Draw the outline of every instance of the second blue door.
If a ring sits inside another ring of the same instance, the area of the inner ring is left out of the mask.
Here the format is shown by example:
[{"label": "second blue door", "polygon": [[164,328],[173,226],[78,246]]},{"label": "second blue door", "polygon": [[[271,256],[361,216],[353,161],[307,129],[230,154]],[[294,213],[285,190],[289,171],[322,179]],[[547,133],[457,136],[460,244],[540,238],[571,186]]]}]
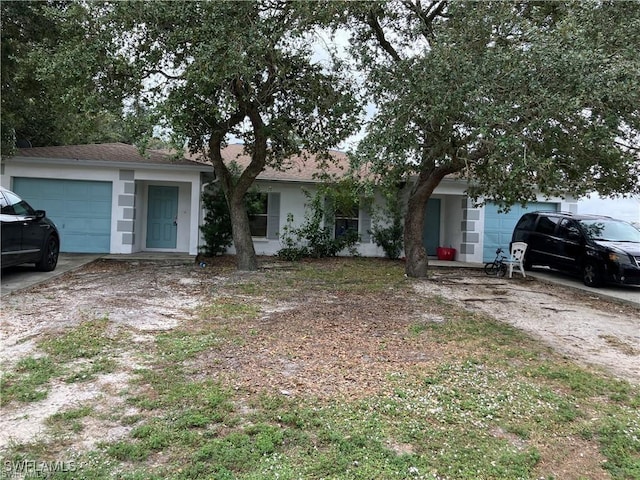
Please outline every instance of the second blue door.
[{"label": "second blue door", "polygon": [[147,237],[146,248],[166,248],[171,249],[176,248],[177,236],[178,187],[160,186],[149,186],[148,194]]}]

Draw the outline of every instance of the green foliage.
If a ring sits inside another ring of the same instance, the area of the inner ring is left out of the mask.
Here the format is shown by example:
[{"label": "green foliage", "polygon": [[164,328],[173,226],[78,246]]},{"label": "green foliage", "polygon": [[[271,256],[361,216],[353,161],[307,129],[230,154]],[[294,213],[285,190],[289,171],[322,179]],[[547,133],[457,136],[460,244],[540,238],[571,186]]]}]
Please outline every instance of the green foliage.
[{"label": "green foliage", "polygon": [[293,261],[306,257],[321,258],[337,256],[340,252],[346,249],[353,255],[357,253],[354,247],[361,240],[358,232],[348,231],[341,235],[336,236],[334,222],[335,212],[341,209],[346,211],[359,203],[354,194],[353,183],[349,181],[335,184],[328,183],[322,184],[313,195],[306,191],[308,202],[306,209],[305,220],[301,226],[293,227],[294,218],[290,213],[287,218],[287,222],[279,238],[283,247],[277,254],[280,258]]},{"label": "green foliage", "polygon": [[44,399],[48,393],[46,386],[50,380],[60,372],[60,368],[54,363],[49,356],[35,358],[30,356],[20,360],[17,364],[14,372],[8,372],[3,374],[0,378],[0,390],[2,394],[0,397],[0,405],[5,405],[14,400],[25,402],[32,402]]},{"label": "green foliage", "polygon": [[386,226],[374,225],[371,231],[372,240],[383,249],[387,257],[391,259],[398,259],[403,250],[403,225],[401,221],[394,219],[391,224]]},{"label": "green foliage", "polygon": [[[203,206],[206,212],[203,224],[200,228],[203,234],[205,244],[202,249],[204,254],[208,256],[214,256],[224,254],[233,242],[232,225],[231,216],[226,196],[223,190],[219,184],[215,183],[203,192]],[[260,207],[260,193],[257,188],[251,188],[245,196],[245,202],[247,213],[249,216],[259,211]],[[228,167],[232,175],[232,182],[237,183],[241,173],[241,168],[235,161],[231,161]]]},{"label": "green foliage", "polygon": [[[2,86],[1,109],[2,156],[14,153],[16,141],[34,146],[112,142],[118,141],[132,143],[137,136],[129,129],[135,116],[133,110],[125,115],[122,108],[122,97],[109,88],[96,89],[95,80],[110,75],[105,70],[116,67],[104,62],[104,52],[86,41],[94,25],[83,5],[76,2],[1,2]],[[151,125],[147,122],[144,129],[149,132]],[[73,67],[68,59],[78,63]]]},{"label": "green foliage", "polygon": [[54,336],[44,336],[38,345],[47,355],[22,358],[12,371],[6,372],[0,377],[0,406],[14,401],[27,402],[41,401],[47,397],[51,381],[57,377],[68,383],[89,381],[99,374],[115,371],[118,362],[106,356],[122,337],[119,333],[109,337],[106,331],[110,321],[104,317],[99,319],[87,321]]},{"label": "green foliage", "polygon": [[[415,293],[412,280],[404,278],[400,263],[380,259],[342,258],[288,265],[220,283],[211,311],[183,321],[178,330],[149,332],[157,341],[132,357],[141,368],[116,392],[129,408],[117,404],[106,412],[102,395],[49,417],[47,426],[56,437],[32,444],[8,445],[7,459],[45,460],[75,442],[84,425],[126,426],[120,438],[101,442],[93,451],[75,454],[73,472],[56,472],[52,478],[194,479],[203,478],[250,480],[272,478],[409,479],[520,479],[550,478],[557,463],[578,446],[594,456],[575,456],[565,475],[591,474],[616,480],[638,478],[640,451],[640,390],[638,386],[568,361],[516,328],[458,307],[445,298]],[[272,322],[287,326],[298,314],[276,313],[267,322],[242,312],[260,310],[277,299],[306,309],[310,290],[328,318],[310,321],[312,331],[279,327]],[[293,395],[283,393],[282,374],[283,364],[297,364],[306,381],[315,381],[319,372],[309,362],[331,367],[322,373],[325,382],[344,374],[340,394],[334,394],[330,384],[318,397],[302,385]],[[350,368],[362,353],[345,351],[342,335],[350,336],[351,324],[367,326],[355,334],[368,336],[371,345],[380,345],[379,359],[368,356],[359,360],[364,370]],[[78,358],[63,347],[59,357],[23,359],[14,370],[20,373],[57,371],[65,366],[55,362]],[[326,306],[326,293],[334,306],[351,310],[375,300],[370,317],[343,316],[338,325]],[[367,374],[377,364],[388,365],[388,376],[378,376],[374,386]],[[85,334],[68,331],[65,337],[86,344]],[[237,290],[237,281],[254,283],[255,291]],[[405,300],[412,306],[402,313],[391,309]],[[123,345],[108,349],[115,357],[122,358]],[[405,322],[387,322],[394,314],[405,316]],[[317,341],[328,329],[339,336]],[[300,341],[313,350],[300,352]],[[206,321],[214,316],[222,321]]]},{"label": "green foliage", "polygon": [[469,180],[468,194],[471,198],[493,201],[506,208],[515,204],[535,201],[538,195],[578,197],[592,191],[608,194],[639,193],[640,90],[633,82],[640,77],[640,10],[634,2],[511,2],[493,1],[427,2],[409,1],[405,2],[358,3],[351,8],[351,20],[357,23],[349,50],[366,78],[367,95],[377,108],[364,139],[359,143],[356,158],[381,178],[390,176],[416,179],[409,200],[406,229],[407,273],[412,276],[426,276],[421,224],[428,199],[445,176],[455,174]]},{"label": "green foliage", "polygon": [[[372,23],[362,26],[351,50],[370,80],[371,94],[379,108],[360,152],[385,173],[396,168],[432,179],[439,169],[458,172],[473,181],[469,192],[474,196],[485,195],[507,205],[535,199],[536,188],[549,196],[569,192],[575,196],[594,190],[610,193],[638,192],[638,109],[640,92],[630,84],[640,73],[639,36],[640,11],[630,2],[516,4],[505,2],[444,2],[428,16],[419,6],[388,2],[372,13],[389,42],[383,53],[375,56]],[[414,41],[415,48],[404,49],[404,42]]]},{"label": "green foliage", "polygon": [[40,343],[40,347],[45,351],[58,359],[64,360],[85,359],[92,359],[104,353],[114,342],[106,333],[109,323],[108,317],[84,322],[77,326],[69,329],[62,334],[44,340]]},{"label": "green foliage", "polygon": [[373,223],[372,227],[370,231],[373,242],[384,250],[387,257],[391,259],[398,259],[403,250],[404,246],[404,240],[403,236],[404,232],[403,219],[404,221],[403,207],[400,196],[400,190],[395,184],[384,190],[385,203],[382,210],[374,214]]},{"label": "green foliage", "polygon": [[220,187],[214,186],[214,188],[205,190],[202,197],[205,214],[204,222],[200,227],[205,244],[202,248],[205,255],[210,256],[214,256],[222,254],[226,252],[229,246],[233,244],[231,218],[225,195],[223,191]]},{"label": "green foliage", "polygon": [[[172,133],[172,143],[211,160],[229,205],[239,268],[255,271],[257,264],[243,199],[264,167],[286,168],[285,160],[300,153],[323,154],[359,129],[360,108],[351,77],[337,57],[316,61],[317,44],[315,31],[326,19],[315,14],[316,8],[300,2],[275,2],[263,0],[252,2],[2,2],[3,131],[9,145],[22,113],[48,112],[51,104],[69,115],[52,115],[37,124],[63,126],[91,141],[90,130],[102,137],[111,132],[110,125],[127,119],[125,133],[140,138],[142,146],[149,142],[151,126],[159,126]],[[243,143],[251,160],[236,183],[220,152],[232,139]],[[227,241],[222,226],[211,234],[221,236],[210,248],[218,252]],[[13,43],[12,34],[18,39],[23,31],[30,35]],[[8,96],[5,86],[15,87]],[[31,35],[32,25],[38,35]],[[19,59],[16,69],[13,60]]]}]

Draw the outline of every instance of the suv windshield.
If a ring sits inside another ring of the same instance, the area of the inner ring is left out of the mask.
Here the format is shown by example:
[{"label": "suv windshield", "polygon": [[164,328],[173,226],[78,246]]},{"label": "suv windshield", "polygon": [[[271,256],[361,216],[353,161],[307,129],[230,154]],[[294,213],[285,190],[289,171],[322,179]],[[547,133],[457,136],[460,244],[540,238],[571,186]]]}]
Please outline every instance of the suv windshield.
[{"label": "suv windshield", "polygon": [[580,223],[589,237],[595,240],[613,241],[622,242],[640,242],[640,230],[638,230],[631,225],[621,221],[601,219],[596,220],[580,220]]}]

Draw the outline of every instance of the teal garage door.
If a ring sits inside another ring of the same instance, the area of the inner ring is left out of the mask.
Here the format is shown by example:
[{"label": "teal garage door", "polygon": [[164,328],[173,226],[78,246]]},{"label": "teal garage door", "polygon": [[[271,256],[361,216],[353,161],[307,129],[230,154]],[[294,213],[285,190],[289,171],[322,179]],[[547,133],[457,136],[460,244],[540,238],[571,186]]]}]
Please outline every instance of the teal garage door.
[{"label": "teal garage door", "polygon": [[483,259],[484,262],[492,261],[495,257],[496,248],[501,248],[507,253],[511,240],[514,227],[522,215],[527,212],[539,210],[544,211],[557,211],[557,203],[538,202],[529,204],[525,207],[518,205],[514,205],[508,213],[498,213],[499,207],[492,203],[488,203],[485,207],[484,238]]},{"label": "teal garage door", "polygon": [[112,182],[85,181],[33,178],[15,178],[13,184],[14,191],[28,202],[33,208],[46,210],[47,216],[54,221],[59,230],[61,238],[61,251],[76,253],[110,253],[112,187]]}]

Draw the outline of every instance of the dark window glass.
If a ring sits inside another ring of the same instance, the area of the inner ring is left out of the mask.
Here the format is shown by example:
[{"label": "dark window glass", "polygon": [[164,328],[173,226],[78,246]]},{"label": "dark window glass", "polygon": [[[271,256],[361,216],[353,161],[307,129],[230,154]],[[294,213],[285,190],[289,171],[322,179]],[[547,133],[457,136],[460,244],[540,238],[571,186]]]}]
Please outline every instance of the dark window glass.
[{"label": "dark window glass", "polygon": [[576,222],[572,220],[564,219],[560,222],[558,229],[558,236],[564,239],[575,241],[581,239],[581,233],[579,228]]},{"label": "dark window glass", "polygon": [[536,215],[528,214],[522,217],[519,221],[515,228],[518,230],[532,231],[535,225],[535,223]]},{"label": "dark window glass", "polygon": [[603,219],[601,220],[581,220],[580,222],[589,237],[596,240],[600,240],[626,242],[640,242],[640,231],[635,228],[630,224],[622,221],[611,219]]},{"label": "dark window glass", "polygon": [[358,208],[355,206],[349,209],[338,210],[335,214],[335,238],[339,238],[345,236],[349,232],[353,232],[357,233],[359,229],[359,215]]},{"label": "dark window glass", "polygon": [[557,217],[540,216],[535,231],[539,233],[548,234],[553,234],[555,230],[556,225],[560,219]]},{"label": "dark window glass", "polygon": [[9,204],[5,207],[3,207],[2,213],[9,214],[28,216],[35,215],[35,212],[28,203],[23,200],[16,195],[10,192],[6,191],[4,193]]},{"label": "dark window glass", "polygon": [[268,193],[259,193],[253,200],[251,205],[252,213],[249,217],[250,228],[252,237],[267,237],[267,231]]}]

